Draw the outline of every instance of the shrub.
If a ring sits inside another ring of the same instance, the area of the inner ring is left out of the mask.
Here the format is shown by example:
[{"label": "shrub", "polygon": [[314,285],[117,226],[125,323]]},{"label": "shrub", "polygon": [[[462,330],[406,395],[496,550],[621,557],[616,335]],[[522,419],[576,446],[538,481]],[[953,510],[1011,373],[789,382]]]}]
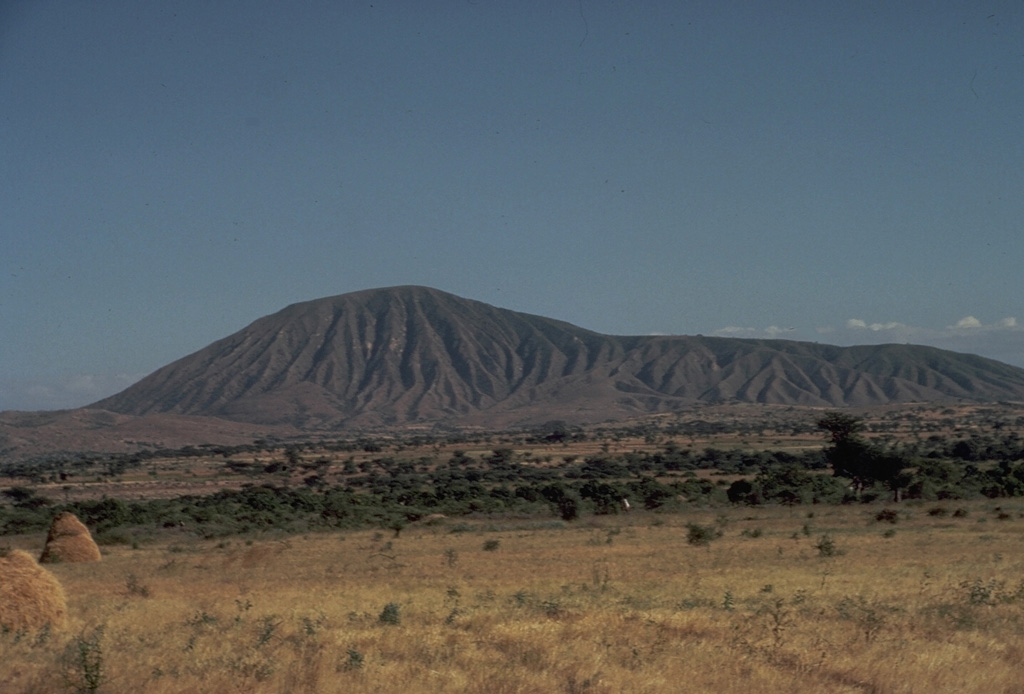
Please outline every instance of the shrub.
[{"label": "shrub", "polygon": [[125,581],[126,589],[129,595],[141,597],[150,597],[151,593],[149,587],[141,583],[138,578],[134,573],[129,573]]},{"label": "shrub", "polygon": [[717,539],[722,534],[713,526],[704,526],[691,522],[687,524],[687,542],[692,545],[697,546],[708,546],[712,540]]},{"label": "shrub", "polygon": [[830,535],[824,534],[819,539],[815,546],[821,557],[834,557],[843,554],[841,550],[837,548],[834,541]]},{"label": "shrub", "polygon": [[882,509],[875,516],[875,520],[878,522],[887,522],[891,524],[896,524],[899,519],[899,513],[893,509]]},{"label": "shrub", "polygon": [[65,682],[71,690],[78,694],[89,694],[98,691],[100,686],[104,679],[103,654],[100,642],[103,634],[103,627],[98,627],[89,635],[83,633],[75,638],[67,647],[63,655],[62,664]]},{"label": "shrub", "polygon": [[364,662],[364,657],[362,653],[355,649],[348,649],[346,662],[342,665],[342,669],[349,670],[353,670],[362,669]]},{"label": "shrub", "polygon": [[576,519],[579,514],[579,505],[577,500],[572,496],[566,495],[559,500],[557,503],[561,519],[565,521],[571,521]]},{"label": "shrub", "polygon": [[383,608],[378,618],[379,623],[387,625],[396,625],[400,624],[400,606],[396,603],[388,603]]}]

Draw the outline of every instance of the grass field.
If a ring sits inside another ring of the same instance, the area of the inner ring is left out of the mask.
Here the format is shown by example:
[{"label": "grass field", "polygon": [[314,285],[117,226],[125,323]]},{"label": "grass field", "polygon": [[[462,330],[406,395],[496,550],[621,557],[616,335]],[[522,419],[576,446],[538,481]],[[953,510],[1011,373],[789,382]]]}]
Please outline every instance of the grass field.
[{"label": "grass field", "polygon": [[[875,520],[881,506],[699,510],[681,514],[633,514],[584,519],[576,523],[510,519],[478,525],[454,520],[408,526],[399,534],[372,531],[203,541],[168,534],[150,545],[106,547],[102,563],[52,566],[68,595],[71,626],[65,633],[0,634],[0,692],[449,692],[601,694],[615,692],[1024,692],[1019,666],[1024,654],[1024,524],[1019,507],[994,502],[894,506],[896,523]],[[19,536],[4,541],[37,553],[43,537]],[[694,523],[707,531],[708,545],[690,544]]]}]

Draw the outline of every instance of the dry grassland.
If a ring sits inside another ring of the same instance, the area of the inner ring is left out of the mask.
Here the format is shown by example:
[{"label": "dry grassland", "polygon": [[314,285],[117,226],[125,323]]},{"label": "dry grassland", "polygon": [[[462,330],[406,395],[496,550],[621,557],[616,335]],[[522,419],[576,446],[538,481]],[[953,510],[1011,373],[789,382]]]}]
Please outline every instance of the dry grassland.
[{"label": "dry grassland", "polygon": [[[732,509],[660,516],[640,513],[563,524],[528,520],[472,527],[454,521],[409,527],[399,535],[373,531],[227,541],[168,540],[136,549],[111,546],[100,563],[52,565],[68,596],[70,626],[65,632],[0,635],[0,692],[12,692],[324,692],[566,693],[785,692],[961,693],[1024,692],[1019,666],[1024,656],[1024,525],[1017,508],[981,503],[950,505],[943,516],[927,513],[938,504],[900,507],[896,525],[876,522],[877,507],[809,508]],[[686,523],[718,526],[723,535],[704,547],[688,544]],[[17,537],[13,544],[31,549],[43,538]]]}]

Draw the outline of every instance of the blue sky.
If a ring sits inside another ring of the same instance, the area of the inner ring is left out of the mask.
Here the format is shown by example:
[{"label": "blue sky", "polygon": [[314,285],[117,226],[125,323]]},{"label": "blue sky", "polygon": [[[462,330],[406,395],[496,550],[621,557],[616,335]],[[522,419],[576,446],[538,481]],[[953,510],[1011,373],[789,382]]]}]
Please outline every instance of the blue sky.
[{"label": "blue sky", "polygon": [[416,284],[614,334],[696,334],[797,339],[842,344],[911,342],[976,353],[1024,367],[1024,87],[1024,4],[1007,2],[647,2],[446,0],[434,2],[98,1],[0,2],[0,409],[51,409],[86,405],[291,303],[375,287]]}]

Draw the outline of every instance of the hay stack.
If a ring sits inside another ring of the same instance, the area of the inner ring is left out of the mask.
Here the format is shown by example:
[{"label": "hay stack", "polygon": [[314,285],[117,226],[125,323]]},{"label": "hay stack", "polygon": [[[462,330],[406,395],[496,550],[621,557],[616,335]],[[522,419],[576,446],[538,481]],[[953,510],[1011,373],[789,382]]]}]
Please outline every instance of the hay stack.
[{"label": "hay stack", "polygon": [[99,549],[86,526],[79,521],[75,515],[69,512],[62,512],[55,517],[51,525],[43,552],[40,558],[40,563],[52,563],[57,562],[78,563],[99,561],[101,557]]},{"label": "hay stack", "polygon": [[59,629],[66,627],[67,617],[66,597],[60,584],[51,573],[39,565],[31,555],[21,550],[12,550],[0,557],[0,629],[15,631],[35,630],[48,625],[52,628]]}]

